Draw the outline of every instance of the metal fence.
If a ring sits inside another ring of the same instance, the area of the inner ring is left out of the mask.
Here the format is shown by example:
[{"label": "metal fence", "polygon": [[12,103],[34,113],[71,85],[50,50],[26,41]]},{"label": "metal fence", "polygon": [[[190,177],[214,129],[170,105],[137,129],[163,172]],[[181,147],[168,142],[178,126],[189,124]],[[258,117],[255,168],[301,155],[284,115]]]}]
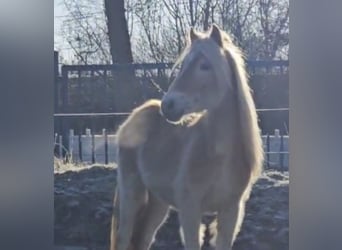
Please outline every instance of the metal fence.
[{"label": "metal fence", "polygon": [[[106,95],[106,90],[108,90],[108,86],[106,86],[116,72],[128,71],[129,70],[134,72],[135,75],[143,85],[146,80],[153,78],[162,78],[164,81],[169,76],[173,63],[143,63],[139,64],[123,64],[101,65],[63,65],[61,68],[61,74],[59,74],[59,70],[55,68],[55,112],[73,112],[72,109],[76,109],[70,104],[71,95],[76,92],[80,93],[85,86],[85,82],[92,83],[91,90],[96,90],[102,94]],[[247,61],[247,66],[248,70],[251,75],[277,75],[286,74],[288,70],[289,61]],[[102,98],[102,111],[111,110],[112,107],[105,102],[106,98]],[[150,94],[146,85],[145,87],[142,94],[148,98]],[[95,88],[97,87],[102,87],[101,90]],[[162,85],[166,85],[169,83],[165,83]]]},{"label": "metal fence", "polygon": [[[113,83],[113,74],[126,70],[132,70],[142,87],[144,99],[155,98],[160,98],[161,94],[159,90],[150,85],[150,80],[152,80],[166,89],[168,83],[167,78],[173,65],[172,63],[158,63],[154,64],[150,63],[121,65],[117,64],[109,65],[62,65],[60,71],[58,67],[58,55],[55,54],[55,112],[54,117],[55,133],[64,138],[63,143],[63,147],[69,151],[69,140],[64,139],[69,137],[70,128],[78,135],[82,135],[87,128],[98,134],[105,128],[109,135],[115,133],[118,126],[127,117],[129,113],[123,113],[116,109],[111,94],[113,90],[110,85]],[[261,89],[275,88],[280,94],[288,92],[288,83],[287,79],[283,80],[284,83],[277,83],[278,76],[287,76],[289,61],[247,61],[247,67],[251,77],[260,77],[259,82],[265,83],[262,77],[268,77],[270,83],[266,87],[257,84],[251,88],[256,92],[258,97],[256,101],[261,120],[261,128],[275,121],[279,122],[263,131],[263,134],[270,134],[276,129],[280,129],[281,134],[286,134],[288,129],[288,99],[286,95],[279,98],[270,94],[274,100],[273,103],[264,102],[267,98],[259,94]],[[60,152],[60,149],[56,149],[55,153]],[[282,103],[279,99],[283,99]],[[281,126],[284,122],[285,126]]]},{"label": "metal fence", "polygon": [[[63,156],[63,149],[67,153],[68,160],[77,163],[93,164],[97,163],[102,164],[107,164],[117,162],[117,158],[116,151],[117,153],[116,134],[108,134],[107,130],[103,129],[101,134],[94,134],[90,129],[86,129],[85,134],[76,135],[72,129],[70,129],[68,138],[64,138],[64,140],[68,140],[69,149],[67,150],[60,146],[63,145],[63,137],[57,134],[55,136],[55,145],[58,150],[58,155]],[[266,168],[274,168],[280,170],[288,170],[289,166],[289,136],[285,135],[280,135],[279,130],[275,130],[273,135],[264,135],[262,136],[265,155],[265,159],[264,163]]]}]

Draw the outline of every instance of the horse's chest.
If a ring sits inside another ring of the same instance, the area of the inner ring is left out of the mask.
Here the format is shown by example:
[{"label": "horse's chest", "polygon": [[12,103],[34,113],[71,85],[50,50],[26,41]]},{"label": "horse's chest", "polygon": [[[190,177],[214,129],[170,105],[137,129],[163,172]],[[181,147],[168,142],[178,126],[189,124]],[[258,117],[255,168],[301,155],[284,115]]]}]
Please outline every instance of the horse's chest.
[{"label": "horse's chest", "polygon": [[142,149],[139,156],[139,168],[140,174],[145,185],[148,189],[158,197],[171,205],[175,205],[177,197],[183,196],[179,193],[186,193],[203,198],[204,210],[211,210],[219,205],[219,203],[227,199],[231,190],[231,183],[229,169],[227,169],[227,155],[218,155],[212,154],[204,144],[197,144],[191,150],[187,150],[184,146],[174,143],[159,145],[155,143],[151,143]]},{"label": "horse's chest", "polygon": [[202,199],[202,204],[203,210],[210,212],[217,211],[218,208],[224,206],[224,204],[230,203],[231,199],[239,192],[239,188],[236,184],[236,177],[232,171],[232,167],[225,165],[216,165],[211,167],[215,173],[211,176],[210,180],[208,177],[206,188],[203,192]]}]

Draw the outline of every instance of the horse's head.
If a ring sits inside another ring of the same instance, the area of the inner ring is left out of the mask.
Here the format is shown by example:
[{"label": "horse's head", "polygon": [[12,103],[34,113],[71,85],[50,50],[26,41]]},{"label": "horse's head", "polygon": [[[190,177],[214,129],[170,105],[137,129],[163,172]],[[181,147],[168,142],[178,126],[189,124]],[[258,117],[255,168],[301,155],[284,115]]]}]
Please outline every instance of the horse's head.
[{"label": "horse's head", "polygon": [[224,47],[225,43],[231,43],[229,36],[218,28],[215,24],[207,33],[199,33],[191,29],[189,33],[189,40],[188,45],[176,63],[176,65],[181,65],[179,73],[171,84],[167,92],[162,101],[161,108],[163,114],[170,122],[178,122],[189,115],[206,113],[219,106],[228,91],[230,91],[232,85],[231,82],[232,77],[231,72]]}]

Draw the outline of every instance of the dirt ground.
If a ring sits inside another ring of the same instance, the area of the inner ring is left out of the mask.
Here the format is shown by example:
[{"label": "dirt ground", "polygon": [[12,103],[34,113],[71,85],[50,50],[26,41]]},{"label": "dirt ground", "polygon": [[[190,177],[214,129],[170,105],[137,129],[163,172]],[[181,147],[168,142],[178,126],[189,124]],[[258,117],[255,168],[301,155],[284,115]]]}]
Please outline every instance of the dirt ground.
[{"label": "dirt ground", "polygon": [[[78,167],[60,164],[55,166],[54,205],[55,224],[54,233],[56,246],[76,246],[94,250],[108,249],[113,195],[115,187],[116,171],[114,166],[88,166]],[[289,180],[288,172],[281,172],[273,170],[267,170],[254,187],[246,208],[246,216],[240,232],[233,248],[235,250],[287,250],[289,246],[288,202]],[[179,236],[179,229],[177,212],[171,211],[167,220],[158,233],[152,248],[154,250],[179,250],[183,249]]]}]

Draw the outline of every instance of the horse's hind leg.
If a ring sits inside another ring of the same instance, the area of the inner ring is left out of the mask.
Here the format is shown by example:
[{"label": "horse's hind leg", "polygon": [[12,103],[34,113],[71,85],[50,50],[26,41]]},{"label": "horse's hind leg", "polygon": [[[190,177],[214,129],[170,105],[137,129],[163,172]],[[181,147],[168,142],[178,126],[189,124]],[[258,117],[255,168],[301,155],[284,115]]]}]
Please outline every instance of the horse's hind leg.
[{"label": "horse's hind leg", "polygon": [[[142,210],[144,205],[144,201],[146,194],[143,186],[141,186],[137,183],[133,184],[136,181],[132,181],[130,187],[123,188],[120,185],[120,190],[119,194],[120,198],[119,207],[119,211],[118,228],[116,238],[116,248],[110,250],[128,250],[132,243],[132,239],[134,228],[137,219],[138,212]],[[127,178],[124,182],[128,182]]]},{"label": "horse's hind leg", "polygon": [[216,246],[216,250],[231,250],[236,237],[240,230],[241,225],[244,217],[245,204],[244,200],[233,204],[227,209],[219,211],[217,218],[217,231]]},{"label": "horse's hind leg", "polygon": [[[112,227],[112,231],[111,250],[129,250],[132,245],[132,237],[137,218],[138,212],[142,210],[146,202],[147,194],[146,189],[142,182],[138,171],[136,167],[134,153],[133,156],[129,150],[125,151],[120,152],[120,158],[118,174],[118,192],[119,200],[115,203],[118,203],[118,218],[113,218]],[[116,230],[116,235],[113,234]]]},{"label": "horse's hind leg", "polygon": [[164,203],[150,193],[149,194],[148,202],[142,211],[139,215],[137,222],[136,220],[136,225],[132,241],[134,245],[134,250],[148,250],[152,244],[154,239],[155,234],[166,217],[168,210],[168,205]]}]

